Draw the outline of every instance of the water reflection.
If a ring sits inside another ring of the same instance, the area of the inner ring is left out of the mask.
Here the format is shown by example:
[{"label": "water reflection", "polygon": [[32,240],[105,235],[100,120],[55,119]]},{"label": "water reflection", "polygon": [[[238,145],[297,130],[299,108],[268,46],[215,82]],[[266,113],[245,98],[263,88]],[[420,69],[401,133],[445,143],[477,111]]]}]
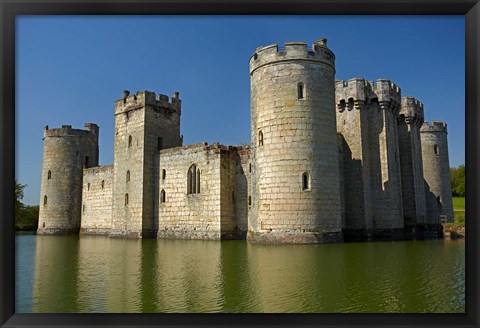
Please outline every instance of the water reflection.
[{"label": "water reflection", "polygon": [[20,236],[17,242],[17,257],[22,255],[22,245],[32,245],[32,237],[35,242],[35,259],[30,269],[27,261],[17,262],[17,272],[34,272],[31,284],[17,285],[17,300],[31,300],[32,304],[17,304],[17,311],[32,312],[107,312],[111,313],[202,312],[259,312],[263,313],[300,312],[342,313],[347,312],[464,312],[465,301],[464,266],[464,242],[460,240],[360,243],[320,245],[270,245],[254,244],[240,241],[129,240],[90,236]]}]

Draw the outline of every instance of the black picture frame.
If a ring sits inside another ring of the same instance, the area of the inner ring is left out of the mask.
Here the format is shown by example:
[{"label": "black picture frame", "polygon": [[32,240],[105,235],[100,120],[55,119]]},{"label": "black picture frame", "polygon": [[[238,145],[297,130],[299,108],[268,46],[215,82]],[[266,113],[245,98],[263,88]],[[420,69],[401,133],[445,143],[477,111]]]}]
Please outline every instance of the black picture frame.
[{"label": "black picture frame", "polygon": [[[97,327],[131,327],[234,326],[250,326],[355,327],[359,326],[402,327],[479,327],[480,291],[478,283],[480,257],[478,240],[480,236],[478,220],[478,206],[480,199],[477,192],[479,183],[479,104],[480,90],[479,77],[480,47],[480,5],[478,0],[396,0],[392,1],[366,0],[296,0],[285,0],[273,2],[258,0],[229,1],[213,0],[153,0],[133,1],[111,0],[102,1],[84,0],[36,0],[0,0],[1,43],[0,136],[0,321],[1,327]],[[312,15],[316,14],[447,15],[465,15],[466,67],[466,173],[467,177],[466,200],[467,224],[465,245],[466,251],[466,314],[340,314],[336,315],[322,314],[137,314],[15,314],[15,297],[14,197],[15,161],[15,18],[19,15],[45,15],[104,15],[201,14],[205,15],[280,14]]]}]

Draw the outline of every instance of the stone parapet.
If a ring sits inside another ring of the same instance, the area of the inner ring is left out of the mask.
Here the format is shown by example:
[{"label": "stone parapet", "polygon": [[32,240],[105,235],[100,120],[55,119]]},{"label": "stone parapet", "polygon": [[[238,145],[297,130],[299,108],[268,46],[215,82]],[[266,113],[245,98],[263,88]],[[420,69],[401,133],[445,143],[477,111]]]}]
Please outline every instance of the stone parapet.
[{"label": "stone parapet", "polygon": [[289,42],[285,43],[284,48],[280,48],[277,44],[274,44],[262,47],[258,47],[255,51],[254,55],[250,58],[250,74],[253,74],[255,70],[265,65],[275,63],[285,62],[295,60],[295,61],[300,60],[311,61],[325,64],[334,68],[335,64],[335,56],[331,50],[327,46],[327,39],[319,39],[313,44],[310,50],[305,42]]}]

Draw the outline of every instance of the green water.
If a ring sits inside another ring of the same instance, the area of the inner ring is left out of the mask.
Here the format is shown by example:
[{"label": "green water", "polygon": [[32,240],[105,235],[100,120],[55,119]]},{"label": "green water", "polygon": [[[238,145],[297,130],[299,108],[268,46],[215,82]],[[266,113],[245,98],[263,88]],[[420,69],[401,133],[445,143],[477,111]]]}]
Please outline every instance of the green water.
[{"label": "green water", "polygon": [[270,245],[254,244],[243,241],[137,240],[127,240],[88,236],[51,236],[17,235],[16,240],[16,312],[103,312],[112,313],[135,312],[290,312],[342,313],[353,312],[383,313],[400,312],[464,312],[465,302],[464,240],[409,241],[315,245]]}]

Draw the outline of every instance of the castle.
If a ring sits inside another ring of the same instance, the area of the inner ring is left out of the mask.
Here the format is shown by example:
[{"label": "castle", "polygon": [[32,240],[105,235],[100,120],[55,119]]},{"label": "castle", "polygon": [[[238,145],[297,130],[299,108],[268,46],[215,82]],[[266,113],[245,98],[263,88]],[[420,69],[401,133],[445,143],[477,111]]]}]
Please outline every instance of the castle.
[{"label": "castle", "polygon": [[335,81],[335,57],[324,38],[309,47],[303,42],[288,42],[281,49],[277,44],[257,48],[250,60],[251,96],[251,143],[248,147],[201,143],[184,146],[180,130],[181,102],[178,91],[172,97],[147,91],[130,94],[127,90],[115,104],[114,164],[98,166],[99,150],[98,146],[99,126],[88,122],[83,130],[64,125],[60,128],[44,130],[44,149],[38,234],[80,233],[132,238],[239,239],[271,243],[321,243],[368,239],[402,239],[410,236],[422,238],[430,234],[442,236],[442,222],[453,221],[446,124],[442,122],[424,123],[424,105],[413,97],[402,97],[400,88],[389,80],[380,79],[375,82],[356,77],[347,81]]}]

